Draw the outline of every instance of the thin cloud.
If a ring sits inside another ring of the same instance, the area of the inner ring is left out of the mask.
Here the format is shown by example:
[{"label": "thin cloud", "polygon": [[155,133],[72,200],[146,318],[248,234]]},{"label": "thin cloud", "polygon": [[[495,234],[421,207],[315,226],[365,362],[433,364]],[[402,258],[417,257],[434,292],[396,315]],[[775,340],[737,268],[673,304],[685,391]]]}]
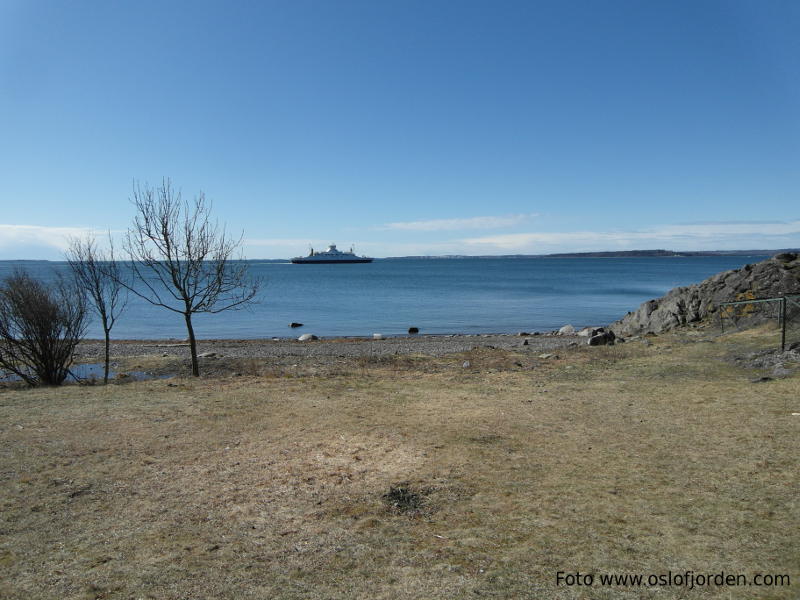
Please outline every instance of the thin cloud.
[{"label": "thin cloud", "polygon": [[243,240],[243,244],[247,246],[272,247],[275,246],[306,246],[310,244],[317,245],[322,245],[326,243],[319,240],[293,238],[280,239],[282,238],[247,238]]},{"label": "thin cloud", "polygon": [[480,247],[505,251],[527,252],[557,249],[561,251],[579,251],[637,247],[642,249],[658,247],[673,249],[705,249],[726,248],[755,249],[759,247],[773,247],[800,245],[800,220],[786,222],[764,223],[709,223],[690,225],[671,225],[636,231],[610,232],[557,232],[543,233],[537,232],[494,235],[463,239],[462,243],[473,248]]},{"label": "thin cloud", "polygon": [[0,247],[29,246],[40,246],[53,248],[62,251],[67,249],[69,237],[79,237],[93,232],[92,228],[70,227],[50,227],[44,226],[0,224]]},{"label": "thin cloud", "polygon": [[379,229],[386,230],[413,231],[448,231],[472,229],[494,229],[514,226],[539,216],[535,214],[522,214],[499,216],[482,216],[466,218],[442,219],[406,222],[397,222],[384,225]]}]

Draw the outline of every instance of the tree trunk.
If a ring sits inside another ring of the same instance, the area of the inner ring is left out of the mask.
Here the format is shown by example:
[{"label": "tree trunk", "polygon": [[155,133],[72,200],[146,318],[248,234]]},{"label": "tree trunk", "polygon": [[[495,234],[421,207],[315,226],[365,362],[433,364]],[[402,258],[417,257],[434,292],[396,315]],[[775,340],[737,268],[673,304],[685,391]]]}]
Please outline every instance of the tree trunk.
[{"label": "tree trunk", "polygon": [[197,354],[196,341],[191,319],[191,312],[184,313],[188,334],[191,354],[192,368],[192,375],[196,377],[199,376],[199,366]]},{"label": "tree trunk", "polygon": [[104,350],[105,348],[104,357],[104,385],[108,384],[110,364],[110,332],[105,314],[103,314],[102,322],[103,320],[104,338]]},{"label": "tree trunk", "polygon": [[104,367],[104,385],[108,384],[110,364],[110,335],[109,331],[105,331],[105,344]]}]

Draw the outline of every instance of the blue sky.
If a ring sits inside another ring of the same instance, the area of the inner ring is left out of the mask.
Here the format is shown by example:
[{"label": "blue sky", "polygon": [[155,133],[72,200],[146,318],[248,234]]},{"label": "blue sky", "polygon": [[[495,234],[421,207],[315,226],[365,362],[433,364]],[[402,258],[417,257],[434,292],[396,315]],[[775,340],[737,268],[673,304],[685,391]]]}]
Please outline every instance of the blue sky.
[{"label": "blue sky", "polygon": [[133,215],[129,199],[133,180],[158,184],[165,175],[188,196],[204,190],[220,220],[243,237],[248,258],[286,258],[333,241],[374,256],[532,253],[653,248],[694,249],[800,247],[800,3],[792,1],[603,1],[517,2],[423,1],[149,2],[0,0],[0,258],[61,258],[65,236],[86,231],[125,231]]}]

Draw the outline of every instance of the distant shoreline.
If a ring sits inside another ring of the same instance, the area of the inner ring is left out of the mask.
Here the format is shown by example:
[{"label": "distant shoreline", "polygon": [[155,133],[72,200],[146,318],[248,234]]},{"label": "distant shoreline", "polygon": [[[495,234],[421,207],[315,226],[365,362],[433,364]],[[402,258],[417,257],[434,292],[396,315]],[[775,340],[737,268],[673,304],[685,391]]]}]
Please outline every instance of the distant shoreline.
[{"label": "distant shoreline", "polygon": [[[553,258],[638,258],[661,257],[698,257],[721,256],[748,256],[769,257],[782,252],[800,252],[800,248],[784,248],[782,249],[719,250],[699,251],[677,251],[661,249],[649,250],[607,251],[564,253],[540,254],[479,255],[415,255],[374,258],[375,261],[394,260],[435,260],[439,259],[448,260],[477,259],[530,259]],[[37,259],[0,259],[0,263],[14,262],[37,263],[60,263],[65,261],[59,260]],[[290,259],[253,258],[243,260],[247,262],[288,263]]]},{"label": "distant shoreline", "polygon": [[637,258],[660,257],[698,257],[721,256],[748,256],[769,257],[782,252],[800,252],[800,249],[750,250],[687,251],[677,251],[657,249],[655,250],[605,251],[590,252],[560,253],[531,255],[527,254],[495,255],[456,255],[388,257],[375,260],[422,259],[513,259],[568,258]]}]

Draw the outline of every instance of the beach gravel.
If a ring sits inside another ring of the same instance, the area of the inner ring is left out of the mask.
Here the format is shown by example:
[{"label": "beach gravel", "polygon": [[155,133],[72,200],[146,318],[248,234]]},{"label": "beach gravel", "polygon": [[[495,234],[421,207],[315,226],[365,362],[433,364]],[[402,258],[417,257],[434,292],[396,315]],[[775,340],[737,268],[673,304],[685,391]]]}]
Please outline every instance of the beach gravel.
[{"label": "beach gravel", "polygon": [[[540,353],[566,347],[577,338],[573,336],[536,335],[528,338],[528,345],[522,347],[516,334],[485,334],[481,335],[435,335],[386,337],[382,339],[358,338],[336,338],[299,342],[293,339],[270,340],[198,340],[198,353],[218,358],[239,359],[300,358],[316,362],[337,361],[343,358],[376,357],[398,355],[415,355],[442,356],[471,350],[477,347]],[[162,356],[167,355],[177,358],[190,358],[189,345],[179,340],[137,340],[111,341],[111,356],[115,359],[143,356]],[[79,363],[103,359],[103,342],[99,340],[84,340],[77,349]]]}]

